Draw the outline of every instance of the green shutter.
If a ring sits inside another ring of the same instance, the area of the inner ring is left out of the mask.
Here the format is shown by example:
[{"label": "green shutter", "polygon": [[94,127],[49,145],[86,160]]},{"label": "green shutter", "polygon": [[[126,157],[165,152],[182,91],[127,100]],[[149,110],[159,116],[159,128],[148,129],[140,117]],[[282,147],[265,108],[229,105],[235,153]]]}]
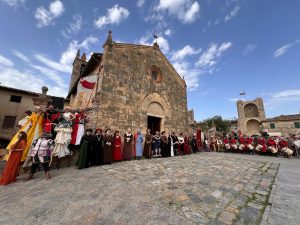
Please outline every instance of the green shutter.
[{"label": "green shutter", "polygon": [[294,122],[295,129],[296,128],[300,128],[300,122]]},{"label": "green shutter", "polygon": [[270,123],[270,127],[271,129],[275,129],[275,123]]}]

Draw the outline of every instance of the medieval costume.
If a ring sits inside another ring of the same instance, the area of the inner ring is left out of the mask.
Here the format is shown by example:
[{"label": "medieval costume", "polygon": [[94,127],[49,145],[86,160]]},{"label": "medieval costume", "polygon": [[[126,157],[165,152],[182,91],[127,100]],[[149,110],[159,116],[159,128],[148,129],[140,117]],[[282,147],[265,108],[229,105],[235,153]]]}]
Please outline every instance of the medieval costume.
[{"label": "medieval costume", "polygon": [[226,152],[230,151],[231,148],[229,140],[226,136],[223,140],[224,145],[225,149],[225,153]]},{"label": "medieval costume", "polygon": [[246,141],[244,137],[239,137],[238,141],[239,143],[239,150],[244,151],[246,147],[246,142],[245,144]]},{"label": "medieval costume", "polygon": [[144,138],[142,134],[140,129],[138,129],[136,141],[135,144],[136,142],[136,156],[138,160],[140,160],[143,154],[143,144]]},{"label": "medieval costume", "polygon": [[257,144],[256,148],[255,148],[257,152],[262,152],[260,153],[265,154],[267,152],[266,141],[263,137],[259,137],[261,138],[258,138]]},{"label": "medieval costume", "polygon": [[179,142],[178,149],[178,154],[180,155],[184,155],[185,154],[184,151],[184,142],[185,144],[184,138],[182,133],[181,133],[178,138],[178,144]]},{"label": "medieval costume", "polygon": [[[18,127],[24,131],[26,133],[27,133],[29,128],[30,128],[28,121],[30,121],[30,117],[32,114],[33,113],[29,110],[25,111],[25,112],[27,115],[22,119],[18,122]],[[23,127],[27,126],[26,127],[26,128]]]},{"label": "medieval costume", "polygon": [[268,138],[267,143],[267,151],[272,154],[275,154],[276,157],[278,152],[277,146],[277,143],[272,138]]},{"label": "medieval costume", "polygon": [[26,180],[32,179],[39,165],[39,163],[41,163],[44,169],[45,175],[46,175],[46,179],[50,179],[50,175],[49,170],[50,172],[50,166],[52,158],[52,152],[54,148],[54,142],[51,138],[51,134],[50,133],[46,133],[44,132],[42,136],[33,142],[32,148],[30,152],[30,156],[32,157],[32,163],[31,170],[29,176]]},{"label": "medieval costume", "polygon": [[178,149],[177,145],[178,147],[178,139],[173,131],[172,133],[169,137],[169,143],[170,153],[172,157],[175,155],[176,155],[176,150]]},{"label": "medieval costume", "polygon": [[189,147],[189,139],[185,134],[184,141],[184,153],[186,154],[190,154],[191,153]]},{"label": "medieval costume", "polygon": [[122,145],[121,136],[120,136],[118,131],[116,131],[114,136],[113,143],[113,161],[122,161]]},{"label": "medieval costume", "polygon": [[289,141],[288,143],[287,139],[284,138],[280,140],[278,144],[280,148],[280,149],[283,154],[285,158],[290,158],[293,154],[293,149],[292,151],[289,147]]},{"label": "medieval costume", "polygon": [[[36,107],[34,112],[31,115],[28,121],[27,122],[19,131],[23,131],[27,133],[27,143],[22,155],[21,161],[23,162],[26,158],[28,155],[29,150],[33,142],[42,135],[42,131],[43,115],[42,109],[40,107]],[[11,140],[6,149],[10,149],[10,146],[15,143],[18,139],[18,133],[11,139]],[[4,159],[4,160],[8,160],[9,156],[9,154],[8,153]],[[27,159],[30,160],[30,158]],[[26,164],[25,162],[24,165]]]},{"label": "medieval costume", "polygon": [[72,136],[70,144],[73,145],[80,145],[81,139],[83,137],[84,133],[84,125],[86,117],[86,114],[84,112],[80,111],[76,113],[75,114],[74,125],[73,127]]},{"label": "medieval costume", "polygon": [[198,142],[197,141],[196,134],[194,134],[192,140],[191,141],[192,149],[193,153],[197,153],[198,151],[198,143],[197,145]]},{"label": "medieval costume", "polygon": [[109,164],[113,162],[113,138],[111,134],[110,133],[111,130],[109,129],[107,129],[105,133],[106,133],[103,141],[104,143],[103,151],[104,155],[103,154],[104,163],[107,164],[105,163]]},{"label": "medieval costume", "polygon": [[145,137],[145,141],[143,154],[145,157],[149,159],[150,157],[151,159],[152,151],[152,147],[151,149],[152,143],[152,136],[150,132],[151,132],[150,129],[148,129],[146,134]]},{"label": "medieval costume", "polygon": [[123,156],[123,160],[131,160],[132,157],[133,147],[132,143],[133,139],[133,134],[132,136],[131,131],[129,128],[128,130],[124,135],[124,139]]},{"label": "medieval costume", "polygon": [[134,144],[133,148],[132,157],[135,159],[137,155],[136,145],[137,143],[138,133],[135,133],[133,136],[133,140]]},{"label": "medieval costume", "polygon": [[97,129],[95,134],[94,137],[92,151],[92,155],[91,164],[94,165],[100,165],[104,163],[103,158],[103,138],[102,131],[101,129]]},{"label": "medieval costume", "polygon": [[232,137],[231,136],[230,143],[231,151],[235,152],[238,148],[236,139]]},{"label": "medieval costume", "polygon": [[69,111],[70,109],[71,108],[67,107],[66,107],[61,119],[57,126],[55,128],[55,132],[56,130],[57,134],[55,138],[55,147],[53,152],[53,156],[57,156],[59,158],[66,157],[64,156],[70,155],[70,151],[68,147],[69,144],[71,140],[72,126],[72,120],[76,117]]},{"label": "medieval costume", "polygon": [[58,124],[60,116],[60,113],[55,110],[53,105],[49,105],[48,108],[44,114],[43,129],[43,131],[47,133],[51,133],[54,140],[56,133],[54,129],[55,125]]},{"label": "medieval costume", "polygon": [[201,134],[201,129],[197,129],[196,137],[197,143],[197,148],[198,150],[202,149],[202,145]]},{"label": "medieval costume", "polygon": [[160,147],[161,143],[161,139],[160,135],[158,131],[156,131],[156,133],[153,137],[153,152],[152,154],[154,157],[161,156],[161,149]]},{"label": "medieval costume", "polygon": [[253,154],[254,147],[253,144],[253,139],[251,137],[247,137],[249,138],[246,138],[245,143],[246,143],[247,151],[250,153],[248,154],[252,153]]},{"label": "medieval costume", "polygon": [[11,153],[9,158],[3,170],[2,175],[0,178],[0,185],[6,185],[12,182],[15,182],[19,171],[21,160],[22,154],[26,146],[27,138],[26,132],[22,131],[18,133],[18,138],[17,142],[12,145],[11,146]]},{"label": "medieval costume", "polygon": [[86,168],[90,166],[91,156],[91,154],[93,146],[93,140],[92,131],[91,129],[87,129],[86,132],[86,134],[82,137],[80,147],[78,158],[76,165],[78,166],[78,169]]},{"label": "medieval costume", "polygon": [[168,141],[167,137],[165,133],[165,132],[164,130],[161,134],[161,154],[163,157],[167,157],[171,155],[168,147]]}]

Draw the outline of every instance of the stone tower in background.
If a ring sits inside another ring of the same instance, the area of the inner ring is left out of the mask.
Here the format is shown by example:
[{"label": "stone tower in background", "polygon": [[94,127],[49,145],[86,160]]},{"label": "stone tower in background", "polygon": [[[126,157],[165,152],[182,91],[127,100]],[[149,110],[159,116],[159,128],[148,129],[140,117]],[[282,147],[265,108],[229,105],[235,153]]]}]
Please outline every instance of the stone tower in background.
[{"label": "stone tower in background", "polygon": [[264,106],[262,98],[258,98],[252,101],[240,101],[242,100],[237,101],[238,119],[238,129],[244,134],[248,135],[259,134],[260,128],[260,122],[266,118],[265,113]]},{"label": "stone tower in background", "polygon": [[69,90],[70,92],[70,88],[74,86],[75,83],[78,79],[79,78],[82,71],[87,63],[86,60],[86,55],[84,52],[80,58],[80,51],[78,50],[75,58],[73,63],[73,67],[70,81]]}]

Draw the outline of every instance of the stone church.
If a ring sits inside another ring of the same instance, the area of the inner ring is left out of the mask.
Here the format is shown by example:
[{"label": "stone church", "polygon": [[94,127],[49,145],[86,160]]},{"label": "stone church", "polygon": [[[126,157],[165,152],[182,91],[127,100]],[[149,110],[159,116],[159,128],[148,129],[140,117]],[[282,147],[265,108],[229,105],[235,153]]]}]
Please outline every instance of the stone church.
[{"label": "stone church", "polygon": [[150,46],[133,44],[117,43],[112,40],[112,33],[109,32],[107,39],[103,46],[103,53],[93,53],[90,59],[87,62],[85,53],[80,57],[79,51],[74,61],[69,92],[67,99],[69,106],[73,109],[89,109],[87,112],[89,121],[87,127],[105,129],[109,128],[123,132],[130,128],[135,130],[140,127],[144,133],[147,127],[154,131],[171,131],[188,133],[189,129],[189,118],[193,118],[193,111],[188,111],[187,106],[187,93],[185,80],[181,77],[161,51],[157,42]]}]

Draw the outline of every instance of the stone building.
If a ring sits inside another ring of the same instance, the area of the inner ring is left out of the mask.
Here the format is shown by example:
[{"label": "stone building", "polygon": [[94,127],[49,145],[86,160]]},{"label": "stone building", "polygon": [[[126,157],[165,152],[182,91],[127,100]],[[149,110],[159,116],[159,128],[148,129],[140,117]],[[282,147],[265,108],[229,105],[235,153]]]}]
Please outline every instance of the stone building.
[{"label": "stone building", "polygon": [[284,136],[292,134],[300,135],[300,114],[295,114],[293,115],[281,115],[277,117],[272,118],[268,118],[262,121],[261,120],[261,125],[264,131],[271,135],[275,134]]},{"label": "stone building", "polygon": [[70,89],[67,99],[71,108],[75,109],[82,108],[92,108],[88,113],[89,122],[87,126],[94,129],[98,127],[103,129],[110,128],[123,132],[129,127],[133,129],[142,128],[144,133],[147,127],[154,131],[163,131],[188,132],[189,120],[194,117],[188,113],[187,104],[186,84],[183,78],[179,75],[171,64],[160,50],[157,42],[150,46],[133,44],[117,43],[113,41],[111,32],[109,32],[108,37],[103,46],[103,53],[93,53],[90,59],[86,62],[86,56],[78,53],[74,61],[70,84]]},{"label": "stone building", "polygon": [[266,119],[263,101],[262,98],[258,98],[252,101],[240,101],[242,100],[237,101],[238,119],[238,129],[244,134],[249,135],[260,134],[260,122]]},{"label": "stone building", "polygon": [[1,98],[0,105],[0,143],[5,145],[13,136],[18,129],[17,127],[18,121],[25,117],[25,111],[29,109],[33,111],[35,105],[44,105],[51,101],[57,106],[61,109],[63,106],[64,98],[50,96],[46,94],[48,90],[46,87],[43,87],[43,93],[41,94],[29,91],[8,87],[4,86],[0,86],[0,100]]}]

